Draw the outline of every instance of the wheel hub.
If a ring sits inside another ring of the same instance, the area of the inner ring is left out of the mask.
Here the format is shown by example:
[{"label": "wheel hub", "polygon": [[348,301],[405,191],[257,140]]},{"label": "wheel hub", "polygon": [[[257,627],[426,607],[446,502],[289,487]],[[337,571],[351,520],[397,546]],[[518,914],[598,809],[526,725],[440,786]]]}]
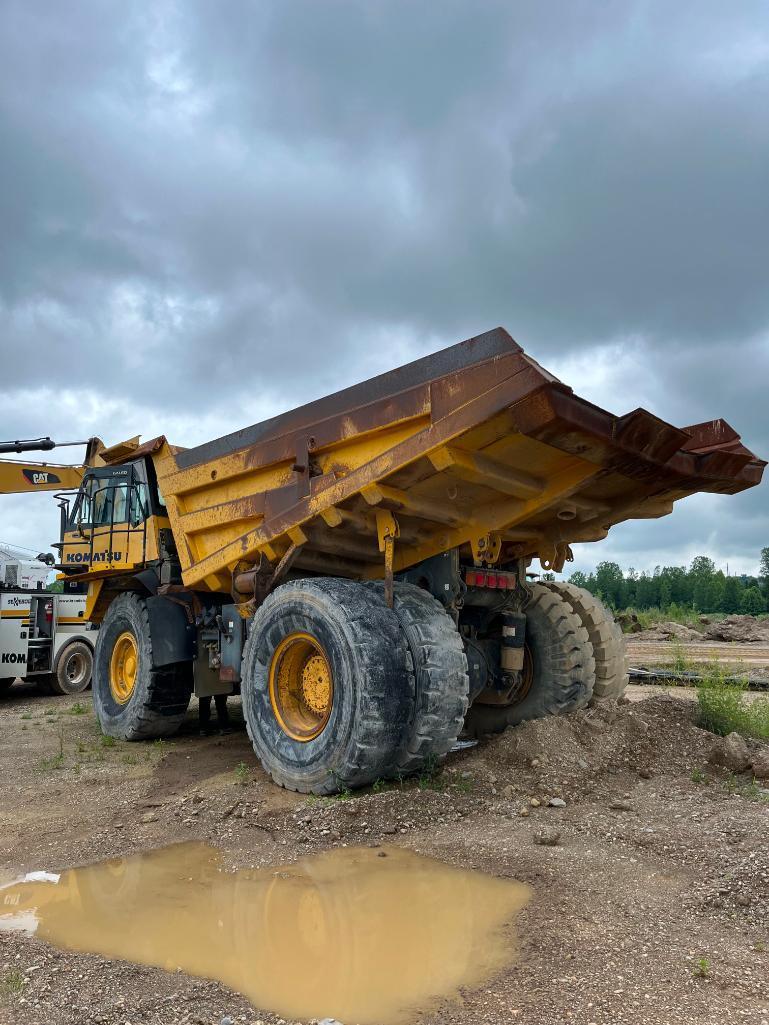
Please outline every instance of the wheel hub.
[{"label": "wheel hub", "polygon": [[284,638],[276,648],[269,666],[269,693],[272,709],[282,730],[290,737],[301,742],[306,742],[316,738],[328,724],[333,704],[333,677],[329,662],[321,645],[309,634],[296,632]]},{"label": "wheel hub", "polygon": [[331,678],[329,668],[325,658],[319,654],[314,654],[308,659],[302,670],[302,692],[303,698],[308,707],[317,715],[322,715],[328,705],[331,691]]},{"label": "wheel hub", "polygon": [[66,666],[65,673],[71,684],[80,683],[85,674],[86,664],[84,657],[80,654],[74,654],[69,657]]},{"label": "wheel hub", "polygon": [[120,635],[115,643],[110,661],[109,685],[113,697],[118,704],[126,704],[130,699],[135,687],[138,668],[138,649],[135,637],[130,631],[126,631]]}]

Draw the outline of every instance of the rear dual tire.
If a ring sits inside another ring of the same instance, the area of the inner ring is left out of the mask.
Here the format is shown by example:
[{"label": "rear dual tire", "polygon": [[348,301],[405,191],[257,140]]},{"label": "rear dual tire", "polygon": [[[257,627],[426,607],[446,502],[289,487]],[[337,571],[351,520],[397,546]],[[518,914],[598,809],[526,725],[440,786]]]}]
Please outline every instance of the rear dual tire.
[{"label": "rear dual tire", "polygon": [[628,683],[625,644],[621,629],[611,613],[602,602],[588,591],[566,581],[550,581],[545,584],[550,590],[559,595],[568,603],[586,630],[592,647],[595,660],[595,676],[591,704],[604,699],[616,700],[622,696]]},{"label": "rear dual tire", "polygon": [[[406,776],[438,762],[452,746],[461,730],[468,699],[467,665],[460,636],[440,604],[427,593],[409,584],[396,584],[393,609],[387,608],[381,584],[363,584],[339,578],[301,579],[278,588],[256,612],[244,652],[242,674],[244,716],[255,751],[272,780],[288,789],[323,794],[362,787],[379,780]],[[330,680],[332,699],[326,710],[312,668],[323,663],[317,681]]]},{"label": "rear dual tire", "polygon": [[569,713],[585,707],[591,699],[595,682],[595,661],[588,633],[579,616],[565,598],[549,589],[544,583],[531,584],[531,596],[526,608],[526,656],[530,680],[528,688],[520,700],[509,706],[475,704],[470,708],[465,725],[466,733],[475,737],[504,730],[508,726],[528,720]]},{"label": "rear dual tire", "polygon": [[[329,578],[301,579],[277,588],[257,610],[244,650],[242,666],[242,696],[245,721],[255,751],[267,773],[282,787],[307,793],[326,794],[365,786],[392,774],[394,753],[400,748],[409,720],[414,693],[413,663],[397,619],[373,589],[349,580]],[[310,659],[319,658],[329,679],[324,699],[308,692]],[[288,645],[308,645],[304,664],[298,664]],[[296,691],[306,681],[304,693]],[[321,728],[313,732],[313,720]]]},{"label": "rear dual tire", "polygon": [[[409,775],[434,766],[450,751],[462,730],[469,701],[469,682],[467,660],[461,637],[453,621],[444,608],[429,592],[412,584],[395,583],[393,609],[409,648],[414,667],[415,691],[411,717],[403,742],[394,759],[395,775]],[[371,585],[383,596],[383,584]]]}]

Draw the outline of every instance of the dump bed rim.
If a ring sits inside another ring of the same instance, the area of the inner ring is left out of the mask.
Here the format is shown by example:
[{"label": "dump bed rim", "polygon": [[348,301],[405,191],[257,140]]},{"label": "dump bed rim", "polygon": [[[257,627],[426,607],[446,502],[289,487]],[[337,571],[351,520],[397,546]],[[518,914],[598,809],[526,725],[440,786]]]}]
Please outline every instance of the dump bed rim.
[{"label": "dump bed rim", "polygon": [[[384,401],[404,392],[428,385],[434,381],[505,356],[524,353],[522,348],[501,326],[366,380],[277,415],[269,419],[195,447],[177,453],[176,462],[178,469],[188,469],[214,459],[312,427],[315,423],[348,414],[361,407]],[[558,380],[539,367],[539,370],[554,382]]]}]

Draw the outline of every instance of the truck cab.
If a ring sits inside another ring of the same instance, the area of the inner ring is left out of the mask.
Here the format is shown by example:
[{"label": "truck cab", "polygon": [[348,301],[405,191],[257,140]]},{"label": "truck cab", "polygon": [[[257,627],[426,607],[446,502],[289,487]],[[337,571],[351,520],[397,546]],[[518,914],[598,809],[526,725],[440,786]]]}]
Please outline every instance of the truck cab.
[{"label": "truck cab", "polygon": [[58,496],[61,513],[61,540],[56,546],[60,553],[59,569],[67,575],[139,571],[160,560],[160,532],[164,530],[170,536],[169,523],[164,503],[159,493],[152,463],[147,458],[140,458],[128,463],[89,468],[77,492],[62,493]]}]

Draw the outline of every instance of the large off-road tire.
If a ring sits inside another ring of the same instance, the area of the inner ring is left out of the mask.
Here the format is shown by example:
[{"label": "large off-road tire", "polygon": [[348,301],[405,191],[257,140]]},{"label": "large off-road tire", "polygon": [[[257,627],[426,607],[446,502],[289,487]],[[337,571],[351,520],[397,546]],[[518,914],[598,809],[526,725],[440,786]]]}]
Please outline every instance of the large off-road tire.
[{"label": "large off-road tire", "polygon": [[[396,773],[405,776],[435,764],[448,753],[462,730],[469,699],[469,682],[467,661],[461,637],[454,623],[441,604],[427,591],[409,583],[395,583],[394,588],[394,610],[406,639],[414,666],[415,682],[415,696],[412,715],[404,744],[395,759]],[[383,597],[383,583],[370,584]]]},{"label": "large off-road tire", "polygon": [[603,699],[618,699],[623,694],[628,682],[624,636],[612,614],[599,599],[586,590],[564,581],[551,581],[546,584],[551,590],[565,598],[580,619],[587,632],[593,647],[595,662],[595,683],[593,689],[592,702]]},{"label": "large off-road tire", "polygon": [[412,660],[396,614],[387,608],[381,596],[369,586],[344,579],[316,578],[299,580],[279,586],[256,611],[243,653],[241,690],[245,720],[253,747],[267,773],[282,787],[306,793],[325,794],[361,787],[397,774],[397,755],[403,748],[412,715],[415,688]]},{"label": "large off-road tire", "polygon": [[50,692],[61,695],[81,693],[87,689],[91,682],[93,670],[93,653],[89,645],[83,641],[75,640],[63,647],[58,655],[54,672],[47,681]]},{"label": "large off-road tire", "polygon": [[94,707],[102,730],[105,734],[129,741],[150,739],[172,735],[178,730],[184,720],[191,695],[191,663],[186,662],[157,669],[152,668],[152,649],[147,608],[143,599],[134,593],[124,593],[115,598],[109,607],[100,628],[94,655],[93,692]]},{"label": "large off-road tire", "polygon": [[531,597],[525,608],[526,620],[526,646],[524,675],[528,681],[528,688],[517,703],[507,706],[475,704],[470,708],[465,724],[466,732],[473,736],[502,731],[505,727],[527,720],[568,713],[585,707],[592,697],[595,678],[595,663],[589,637],[578,616],[564,598],[540,582],[531,585]]},{"label": "large off-road tire", "polygon": [[14,677],[9,678],[4,678],[0,679],[0,697],[5,696],[9,691],[15,681]]}]

